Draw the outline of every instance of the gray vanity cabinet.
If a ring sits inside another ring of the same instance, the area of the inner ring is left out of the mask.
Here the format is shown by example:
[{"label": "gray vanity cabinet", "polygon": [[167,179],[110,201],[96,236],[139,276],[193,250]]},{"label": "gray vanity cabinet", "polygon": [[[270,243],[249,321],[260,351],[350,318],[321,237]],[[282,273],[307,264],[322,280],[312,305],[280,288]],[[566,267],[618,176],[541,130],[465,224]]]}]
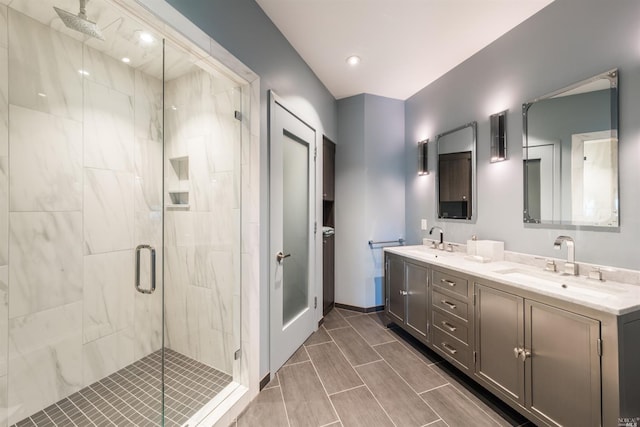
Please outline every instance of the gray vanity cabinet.
[{"label": "gray vanity cabinet", "polygon": [[518,356],[517,349],[524,347],[524,301],[521,297],[482,285],[476,284],[475,328],[476,338],[476,356],[475,375],[487,383],[502,394],[524,406],[524,390],[525,372],[523,364]]},{"label": "gray vanity cabinet", "polygon": [[600,336],[600,322],[590,318],[476,283],[475,287],[476,299],[475,313],[476,345],[477,356],[474,374],[494,392],[518,403],[549,424],[568,426],[601,426],[601,381],[600,358],[598,352]]},{"label": "gray vanity cabinet", "polygon": [[427,328],[428,315],[427,310],[428,305],[429,269],[423,264],[411,262],[401,257],[388,254],[385,257],[386,302],[385,307],[387,314],[391,320],[401,326],[415,337],[426,343],[428,341]]},{"label": "gray vanity cabinet", "polygon": [[409,262],[405,262],[405,273],[407,296],[406,324],[412,334],[424,341],[428,341],[427,328],[428,318],[427,309],[428,305],[429,271],[426,267]]},{"label": "gray vanity cabinet", "polygon": [[385,257],[385,270],[386,292],[386,299],[385,310],[391,321],[393,321],[399,324],[404,324],[406,310],[404,274],[404,258],[388,254]]},{"label": "gray vanity cabinet", "polygon": [[470,334],[473,317],[473,302],[470,298],[472,287],[469,280],[461,275],[453,274],[447,270],[443,270],[432,268],[431,311],[433,329],[432,336],[432,344],[439,353],[456,366],[469,374],[472,366],[472,343]]}]

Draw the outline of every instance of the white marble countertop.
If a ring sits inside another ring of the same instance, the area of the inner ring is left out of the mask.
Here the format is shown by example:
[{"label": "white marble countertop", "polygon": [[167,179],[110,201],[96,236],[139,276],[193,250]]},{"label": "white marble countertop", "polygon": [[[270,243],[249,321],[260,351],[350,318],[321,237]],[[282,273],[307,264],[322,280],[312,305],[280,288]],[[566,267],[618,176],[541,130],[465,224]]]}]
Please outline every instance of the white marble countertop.
[{"label": "white marble countertop", "polygon": [[640,309],[640,286],[616,282],[611,280],[601,281],[589,279],[584,276],[571,276],[556,272],[550,272],[529,265],[506,261],[500,261],[484,263],[472,260],[465,253],[436,250],[423,245],[386,247],[384,251],[431,264],[455,270],[484,279],[497,282],[594,309],[600,311],[616,315],[623,315]]}]

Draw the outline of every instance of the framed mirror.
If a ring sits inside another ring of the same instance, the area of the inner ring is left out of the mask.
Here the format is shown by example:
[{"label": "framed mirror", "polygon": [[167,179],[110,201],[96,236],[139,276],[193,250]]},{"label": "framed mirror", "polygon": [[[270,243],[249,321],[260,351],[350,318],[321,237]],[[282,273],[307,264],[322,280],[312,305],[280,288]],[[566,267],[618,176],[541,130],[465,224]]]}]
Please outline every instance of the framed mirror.
[{"label": "framed mirror", "polygon": [[525,223],[604,227],[619,227],[618,162],[618,70],[614,69],[523,104],[523,140],[524,200],[523,219]]},{"label": "framed mirror", "polygon": [[476,210],[476,146],[477,126],[476,122],[472,122],[438,135],[436,139],[438,158],[437,181],[437,214],[439,219],[475,220]]}]

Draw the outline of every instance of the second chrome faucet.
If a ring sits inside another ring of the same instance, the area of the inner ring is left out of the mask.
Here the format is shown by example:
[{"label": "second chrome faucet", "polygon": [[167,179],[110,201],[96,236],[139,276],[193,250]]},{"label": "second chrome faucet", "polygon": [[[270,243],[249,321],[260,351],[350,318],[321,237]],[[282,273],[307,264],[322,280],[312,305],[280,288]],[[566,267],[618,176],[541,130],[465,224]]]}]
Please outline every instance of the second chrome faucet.
[{"label": "second chrome faucet", "polygon": [[567,247],[567,261],[564,266],[564,273],[576,276],[579,274],[579,269],[578,265],[575,261],[575,245],[574,241],[571,237],[562,235],[557,237],[554,243],[554,249],[560,250],[563,242],[565,242]]},{"label": "second chrome faucet", "polygon": [[438,226],[434,226],[430,228],[429,235],[432,235],[434,230],[434,229],[438,229],[440,233],[440,238],[438,248],[439,249],[443,250],[444,248],[444,232],[442,228]]}]

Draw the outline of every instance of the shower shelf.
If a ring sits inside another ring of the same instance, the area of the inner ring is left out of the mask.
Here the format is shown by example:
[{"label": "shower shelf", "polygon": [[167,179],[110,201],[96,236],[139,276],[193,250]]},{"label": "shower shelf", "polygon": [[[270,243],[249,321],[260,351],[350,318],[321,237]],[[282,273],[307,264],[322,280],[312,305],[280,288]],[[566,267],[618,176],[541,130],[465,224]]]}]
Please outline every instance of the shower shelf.
[{"label": "shower shelf", "polygon": [[168,192],[171,203],[166,206],[177,207],[182,207],[189,208],[189,192],[185,190],[177,190],[173,191],[169,190]]},{"label": "shower shelf", "polygon": [[170,157],[169,159],[174,173],[169,177],[170,183],[168,192],[169,198],[167,207],[177,209],[188,209],[189,207],[189,158],[188,156]]}]

